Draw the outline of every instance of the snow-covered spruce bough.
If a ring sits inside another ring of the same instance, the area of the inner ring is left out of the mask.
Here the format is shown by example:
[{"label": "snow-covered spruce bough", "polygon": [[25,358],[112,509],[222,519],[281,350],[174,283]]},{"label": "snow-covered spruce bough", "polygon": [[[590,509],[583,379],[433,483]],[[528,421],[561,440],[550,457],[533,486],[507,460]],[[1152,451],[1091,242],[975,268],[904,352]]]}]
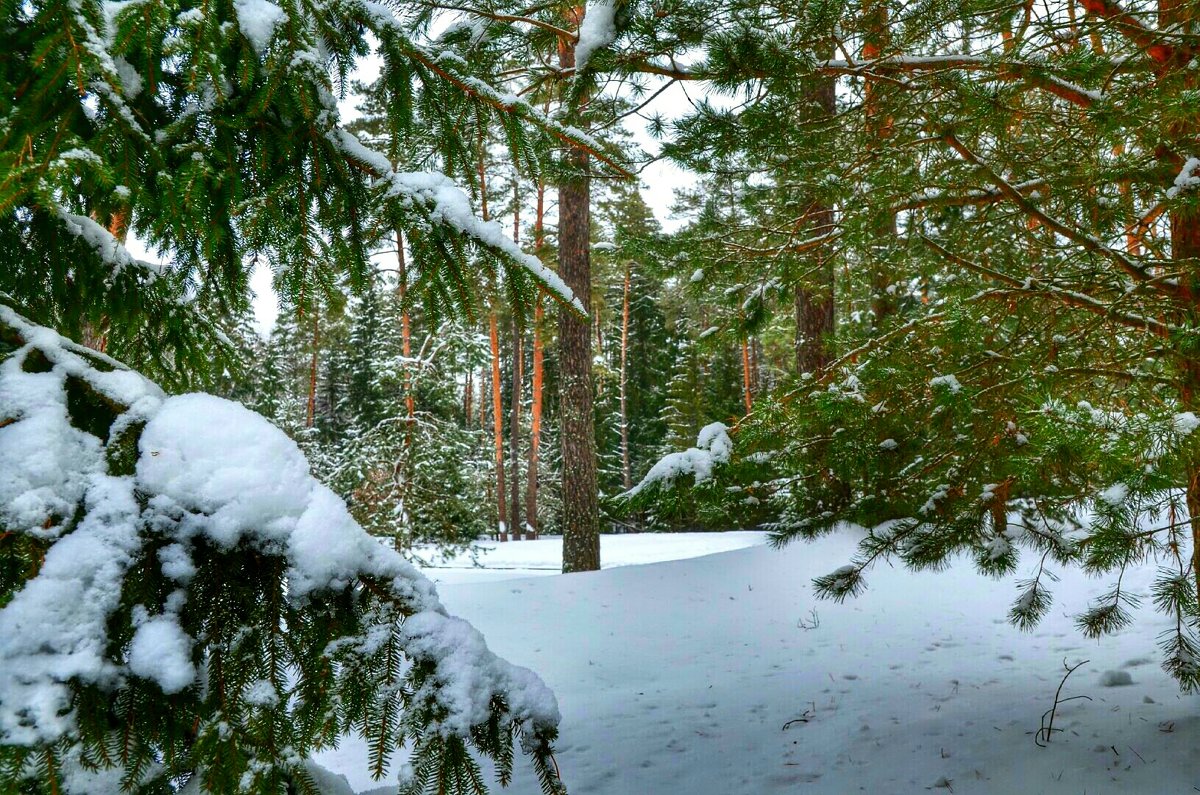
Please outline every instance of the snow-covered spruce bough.
[{"label": "snow-covered spruce bough", "polygon": [[198,393],[170,397],[136,372],[34,325],[0,304],[0,792],[89,794],[198,792],[318,793],[323,790],[306,758],[346,734],[360,735],[370,746],[372,771],[382,776],[402,745],[412,750],[402,792],[480,792],[486,789],[477,756],[493,761],[500,784],[508,783],[516,744],[529,756],[546,793],[563,793],[550,752],[560,714],[554,696],[534,674],[495,657],[472,626],[445,613],[432,585],[403,558],[360,530],[335,494],[314,480],[300,451],[281,431],[238,404]]}]

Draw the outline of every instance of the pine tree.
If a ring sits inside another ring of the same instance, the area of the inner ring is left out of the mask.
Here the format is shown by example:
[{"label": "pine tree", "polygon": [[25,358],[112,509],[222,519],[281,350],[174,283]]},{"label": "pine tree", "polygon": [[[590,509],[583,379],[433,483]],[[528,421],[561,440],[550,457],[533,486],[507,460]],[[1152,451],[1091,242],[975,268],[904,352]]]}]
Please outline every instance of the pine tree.
[{"label": "pine tree", "polygon": [[[847,519],[872,528],[851,566],[818,581],[818,590],[839,599],[861,590],[870,564],[892,558],[916,567],[940,566],[964,551],[989,575],[1015,572],[1021,549],[1034,555],[1034,568],[1010,616],[1029,627],[1050,607],[1048,565],[1078,565],[1111,575],[1116,586],[1078,619],[1089,637],[1115,630],[1129,620],[1119,572],[1157,555],[1169,563],[1156,586],[1156,603],[1176,627],[1164,637],[1164,667],[1190,689],[1200,685],[1199,555],[1185,560],[1177,551],[1184,536],[1200,546],[1200,480],[1192,418],[1196,411],[1195,294],[1200,245],[1195,112],[1196,3],[1150,5],[1084,0],[1081,15],[1070,2],[1000,9],[981,3],[815,5],[789,10],[742,4],[697,4],[715,17],[693,44],[705,54],[683,70],[667,59],[676,42],[630,56],[631,68],[680,80],[705,79],[727,88],[763,87],[736,112],[707,107],[680,124],[676,156],[702,167],[733,160],[748,181],[760,181],[778,194],[754,245],[774,264],[805,244],[813,204],[834,209],[834,227],[819,243],[839,252],[837,351],[756,409],[735,435],[739,449],[724,472],[741,489],[707,489],[716,502],[772,501],[779,541],[823,533]],[[806,91],[830,78],[836,81],[837,123],[805,123]],[[837,31],[838,53],[829,54],[829,32]],[[1138,518],[1158,515],[1150,530]],[[810,169],[789,167],[817,158]]]}]

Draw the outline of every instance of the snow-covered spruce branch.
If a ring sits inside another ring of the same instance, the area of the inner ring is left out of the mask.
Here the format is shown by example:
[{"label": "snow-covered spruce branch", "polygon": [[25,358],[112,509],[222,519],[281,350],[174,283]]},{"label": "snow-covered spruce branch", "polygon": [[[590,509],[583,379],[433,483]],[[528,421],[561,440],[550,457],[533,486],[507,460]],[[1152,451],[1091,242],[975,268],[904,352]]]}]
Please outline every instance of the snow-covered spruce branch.
[{"label": "snow-covered spruce branch", "polygon": [[733,448],[726,424],[714,422],[701,429],[698,435],[696,446],[683,451],[667,454],[655,464],[638,484],[620,496],[621,500],[634,500],[648,490],[657,487],[669,487],[679,478],[686,475],[692,475],[696,484],[711,480],[716,466],[729,463]]},{"label": "snow-covered spruce branch", "polygon": [[306,775],[305,758],[347,732],[369,739],[376,771],[408,740],[417,774],[407,793],[451,777],[484,788],[471,751],[495,759],[501,781],[509,776],[512,744],[520,739],[548,793],[563,791],[550,756],[559,716],[554,696],[536,676],[493,655],[476,629],[445,612],[431,583],[395,552],[358,527],[337,495],[313,479],[303,454],[281,430],[236,403],[203,394],[172,396],[114,360],[81,347],[0,307],[0,472],[0,539],[18,574],[0,584],[0,791],[109,792],[114,770],[135,784],[167,789],[191,776],[200,792],[275,791]]},{"label": "snow-covered spruce branch", "polygon": [[326,135],[332,144],[348,158],[366,168],[385,186],[384,199],[410,203],[424,208],[432,221],[443,223],[520,265],[559,300],[582,315],[587,315],[584,307],[557,273],[547,267],[536,257],[526,252],[508,236],[498,222],[481,220],[472,211],[469,198],[453,180],[438,172],[395,172],[386,156],[366,146],[354,135],[340,126],[335,126]]},{"label": "snow-covered spruce branch", "polygon": [[129,267],[133,267],[143,271],[146,278],[153,280],[162,274],[162,268],[159,264],[136,258],[123,243],[101,224],[89,217],[69,212],[61,208],[56,208],[55,213],[68,232],[77,237],[96,253],[104,263],[110,266],[115,274]]}]

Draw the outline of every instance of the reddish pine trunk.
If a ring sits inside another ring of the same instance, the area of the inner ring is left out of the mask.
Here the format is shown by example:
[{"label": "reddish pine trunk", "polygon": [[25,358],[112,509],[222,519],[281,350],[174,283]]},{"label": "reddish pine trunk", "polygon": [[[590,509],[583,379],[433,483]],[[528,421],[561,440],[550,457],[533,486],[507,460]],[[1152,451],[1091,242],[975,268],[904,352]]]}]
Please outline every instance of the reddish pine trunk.
[{"label": "reddish pine trunk", "polygon": [[404,250],[404,240],[401,232],[396,229],[395,238],[397,250],[398,286],[398,296],[401,302],[401,318],[402,354],[406,361],[404,381],[405,400],[410,430],[415,414],[415,401],[409,360],[411,356],[411,335],[410,318],[407,308],[404,304],[407,288],[406,260]]},{"label": "reddish pine trunk", "polygon": [[[509,516],[512,526],[512,540],[521,540],[523,536],[523,529],[521,525],[520,474],[519,442],[520,438],[520,405],[523,377],[523,336],[517,318],[514,312],[511,325],[512,345],[512,390],[510,408],[509,454],[510,460],[510,486],[511,490]],[[519,210],[520,204],[519,183],[514,179],[513,242],[519,244]]]},{"label": "reddish pine trunk", "polygon": [[624,276],[623,293],[622,324],[620,359],[620,419],[623,485],[626,492],[632,488],[632,477],[629,444],[629,431],[627,401],[627,363],[630,317],[631,266],[627,263]]},{"label": "reddish pine trunk", "polygon": [[509,458],[510,472],[510,500],[509,517],[512,528],[512,540],[519,540],[524,536],[521,524],[520,465],[520,405],[523,376],[523,346],[522,335],[515,316],[511,324],[513,357],[512,362],[512,390],[510,406]]},{"label": "reddish pine trunk", "polygon": [[[564,309],[559,312],[561,446],[562,450],[563,548],[563,572],[596,570],[600,568],[599,514],[593,410],[591,324],[589,318],[582,318]],[[590,311],[591,276],[589,235],[590,227],[590,187],[588,155],[579,149],[570,149],[566,158],[571,173],[564,178],[559,191],[559,274],[585,309]],[[559,58],[562,69],[573,69],[575,62],[575,41],[559,39]],[[568,22],[576,26],[583,18],[583,8],[574,8],[568,14]]]},{"label": "reddish pine trunk", "polygon": [[539,294],[535,308],[535,317],[533,333],[533,356],[531,386],[531,431],[526,496],[526,508],[528,531],[528,539],[535,540],[539,532],[537,500],[538,494],[538,469],[542,415],[543,363],[543,344],[541,334],[544,312],[541,296]]},{"label": "reddish pine trunk", "polygon": [[497,313],[493,310],[490,315],[489,324],[492,359],[492,393],[494,454],[496,474],[496,492],[498,516],[497,536],[501,543],[508,540],[506,505],[505,475],[503,441],[503,410],[502,406],[500,360]]}]

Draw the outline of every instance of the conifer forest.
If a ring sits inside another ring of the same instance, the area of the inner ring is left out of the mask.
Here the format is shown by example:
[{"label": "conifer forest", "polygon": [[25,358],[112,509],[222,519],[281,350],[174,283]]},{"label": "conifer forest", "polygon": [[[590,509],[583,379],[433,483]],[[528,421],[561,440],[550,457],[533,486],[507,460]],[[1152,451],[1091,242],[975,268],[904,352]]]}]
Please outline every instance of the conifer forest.
[{"label": "conifer forest", "polygon": [[758,795],[762,793],[1185,793],[1200,784],[1200,0],[578,0],[0,0],[0,788],[0,795]]}]

